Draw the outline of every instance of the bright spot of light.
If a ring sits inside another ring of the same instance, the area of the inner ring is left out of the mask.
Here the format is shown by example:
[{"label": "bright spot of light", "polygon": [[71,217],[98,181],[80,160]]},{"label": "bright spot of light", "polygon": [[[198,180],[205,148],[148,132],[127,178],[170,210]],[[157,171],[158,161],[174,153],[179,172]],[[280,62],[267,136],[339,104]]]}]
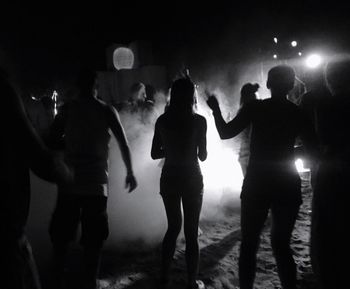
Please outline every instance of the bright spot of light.
[{"label": "bright spot of light", "polygon": [[113,54],[113,62],[114,66],[117,70],[124,69],[132,69],[134,64],[134,54],[131,49],[130,49],[126,47],[120,47],[116,49],[115,50]]},{"label": "bright spot of light", "polygon": [[318,67],[322,62],[322,59],[320,55],[316,54],[311,54],[311,55],[307,57],[306,62],[306,66],[313,69]]},{"label": "bright spot of light", "polygon": [[54,103],[54,116],[56,116],[58,111],[57,108],[57,98],[58,94],[56,90],[54,90],[52,95],[51,97]]},{"label": "bright spot of light", "polygon": [[298,55],[301,56],[302,56],[302,52],[298,52]]},{"label": "bright spot of light", "polygon": [[274,42],[275,43],[276,43],[277,45],[278,41],[277,37],[275,37],[273,38]]},{"label": "bright spot of light", "polygon": [[301,159],[297,159],[295,162],[295,164],[296,168],[299,173],[307,172],[311,171],[309,169],[304,167],[304,164],[302,160]]},{"label": "bright spot of light", "polygon": [[277,54],[274,54],[273,57],[275,59],[277,59]]},{"label": "bright spot of light", "polygon": [[291,44],[292,47],[296,47],[298,45],[297,41],[292,41]]}]

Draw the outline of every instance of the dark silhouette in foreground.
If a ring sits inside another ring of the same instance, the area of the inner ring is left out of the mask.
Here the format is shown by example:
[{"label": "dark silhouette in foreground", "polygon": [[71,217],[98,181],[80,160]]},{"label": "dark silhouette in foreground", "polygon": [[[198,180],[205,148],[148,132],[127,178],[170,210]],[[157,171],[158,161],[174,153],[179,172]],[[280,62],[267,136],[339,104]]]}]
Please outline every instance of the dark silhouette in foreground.
[{"label": "dark silhouette in foreground", "polygon": [[290,240],[300,205],[302,201],[301,196],[301,182],[294,163],[294,145],[297,135],[301,137],[310,152],[315,145],[315,138],[311,126],[299,108],[287,99],[287,95],[294,85],[295,74],[292,68],[288,66],[276,66],[269,71],[267,85],[271,92],[271,98],[260,101],[254,101],[242,107],[235,118],[227,124],[222,117],[219,105],[215,96],[210,96],[207,102],[213,112],[217,129],[221,138],[226,139],[234,137],[251,124],[252,126],[250,153],[250,158],[241,193],[241,226],[242,238],[239,263],[240,289],[252,289],[256,270],[256,256],[259,244],[260,235],[270,210],[272,215],[271,236],[271,244],[277,264],[279,276],[284,289],[296,289],[296,268],[290,247]]},{"label": "dark silhouette in foreground", "polygon": [[320,142],[321,156],[314,187],[312,218],[311,245],[311,253],[313,268],[321,289],[336,289],[348,287],[348,273],[350,256],[349,251],[350,238],[348,232],[350,224],[348,209],[350,199],[349,194],[350,164],[350,142],[349,138],[350,120],[350,57],[337,57],[329,62],[326,67],[326,80],[332,95],[325,98],[321,98],[310,107],[314,113],[314,122]]},{"label": "dark silhouette in foreground", "polygon": [[[238,160],[240,164],[242,171],[244,177],[246,174],[247,167],[249,162],[249,158],[251,128],[250,126],[249,126],[240,133],[240,139],[241,137],[240,143],[239,158]],[[246,84],[242,86],[241,91],[240,106],[242,107],[247,104],[257,99],[257,97],[256,93],[259,89],[259,85],[257,84],[246,83]]]},{"label": "dark silhouette in foreground", "polygon": [[196,280],[198,272],[199,257],[198,236],[198,226],[200,213],[202,205],[203,181],[198,159],[203,161],[207,158],[206,141],[206,131],[207,127],[205,118],[194,112],[195,98],[194,94],[195,90],[194,85],[189,78],[181,78],[172,83],[170,105],[164,114],[160,116],[156,122],[151,154],[153,159],[165,158],[164,165],[160,181],[160,193],[163,199],[168,222],[168,228],[163,241],[162,254],[161,285],[165,287],[169,281],[169,276],[171,264],[175,251],[177,238],[181,230],[182,222],[181,203],[184,211],[184,230],[186,242],[186,258],[188,277],[188,288],[203,288],[203,283]]},{"label": "dark silhouette in foreground", "polygon": [[71,177],[68,169],[60,158],[48,150],[34,130],[27,117],[21,100],[7,80],[4,74],[0,70],[0,89],[3,111],[1,115],[1,132],[3,137],[1,143],[1,182],[2,190],[0,206],[0,245],[2,249],[0,261],[0,287],[6,289],[37,289],[41,287],[39,278],[29,242],[26,237],[25,228],[29,212],[30,196],[30,183],[29,170],[33,171],[37,176],[51,182],[68,183]]},{"label": "dark silhouette in foreground", "polygon": [[63,143],[65,160],[74,170],[74,183],[70,186],[60,186],[55,210],[51,221],[50,232],[56,260],[56,268],[58,280],[57,285],[64,281],[64,266],[69,244],[75,237],[80,221],[82,226],[81,244],[84,248],[84,259],[86,275],[85,282],[86,288],[96,288],[99,268],[101,249],[109,233],[107,216],[108,176],[108,147],[110,139],[109,128],[118,142],[127,171],[125,183],[130,192],[136,188],[136,180],[133,174],[130,152],[126,138],[116,110],[112,107],[97,99],[97,91],[95,86],[96,74],[91,71],[85,70],[80,73],[77,84],[80,90],[78,99],[64,105],[56,117],[51,129],[50,144],[59,149]]}]

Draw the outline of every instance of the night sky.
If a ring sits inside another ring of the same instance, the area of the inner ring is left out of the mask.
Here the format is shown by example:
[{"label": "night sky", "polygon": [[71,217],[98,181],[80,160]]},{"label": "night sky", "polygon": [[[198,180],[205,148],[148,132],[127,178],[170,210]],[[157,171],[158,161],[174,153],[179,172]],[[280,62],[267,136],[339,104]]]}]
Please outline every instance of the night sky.
[{"label": "night sky", "polygon": [[177,55],[184,55],[188,65],[207,65],[243,61],[257,55],[269,55],[274,35],[286,42],[295,39],[303,43],[304,47],[322,45],[335,50],[347,50],[350,46],[349,26],[350,20],[344,5],[331,0],[332,6],[324,2],[310,1],[245,1],[239,5],[234,1],[204,1],[195,3],[194,1],[163,1],[159,4],[149,1],[99,1],[80,3],[76,1],[67,2],[61,1],[48,1],[43,4],[18,4],[12,1],[10,5],[3,4],[1,9],[0,48],[2,59],[6,58],[6,62],[10,62],[24,87],[47,85],[59,79],[67,78],[80,65],[88,65],[100,70],[105,69],[105,48],[109,45],[115,43],[127,44],[135,40],[146,40],[152,43],[158,64],[167,64],[170,58],[176,59]]}]

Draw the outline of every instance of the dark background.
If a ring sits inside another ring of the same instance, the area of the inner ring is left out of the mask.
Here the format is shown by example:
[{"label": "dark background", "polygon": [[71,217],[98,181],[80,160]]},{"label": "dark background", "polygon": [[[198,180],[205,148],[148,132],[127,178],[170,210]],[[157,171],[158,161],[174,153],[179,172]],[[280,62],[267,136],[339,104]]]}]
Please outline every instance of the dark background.
[{"label": "dark background", "polygon": [[135,40],[146,40],[152,43],[156,64],[168,65],[169,63],[182,62],[196,71],[200,71],[214,65],[218,66],[256,59],[270,58],[273,53],[273,37],[277,35],[282,45],[296,39],[302,44],[304,49],[320,46],[336,51],[347,51],[350,45],[349,26],[349,15],[347,5],[341,1],[310,1],[245,1],[241,3],[237,1],[163,1],[159,3],[148,1],[69,1],[48,1],[41,3],[2,2],[0,13],[0,61],[10,68],[23,89],[50,86],[54,83],[72,78],[78,66],[87,65],[99,70],[105,70],[105,50],[108,45],[115,43],[127,44]]}]

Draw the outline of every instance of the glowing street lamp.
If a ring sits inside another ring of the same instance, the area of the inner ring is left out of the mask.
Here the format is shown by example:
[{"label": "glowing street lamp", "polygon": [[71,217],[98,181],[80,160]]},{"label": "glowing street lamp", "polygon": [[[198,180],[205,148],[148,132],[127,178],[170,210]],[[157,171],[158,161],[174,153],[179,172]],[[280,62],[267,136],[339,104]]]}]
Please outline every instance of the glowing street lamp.
[{"label": "glowing street lamp", "polygon": [[302,52],[298,52],[298,55],[301,56],[302,56]]},{"label": "glowing street lamp", "polygon": [[298,45],[297,41],[292,41],[291,44],[292,47],[296,47]]},{"label": "glowing street lamp", "polygon": [[320,66],[322,62],[323,61],[321,56],[317,54],[310,54],[306,59],[306,66],[309,68],[314,69]]},{"label": "glowing street lamp", "polygon": [[277,45],[278,41],[277,37],[275,37],[273,38],[274,42],[275,43],[276,43]]},{"label": "glowing street lamp", "polygon": [[275,59],[277,59],[277,54],[274,54],[273,57]]}]

